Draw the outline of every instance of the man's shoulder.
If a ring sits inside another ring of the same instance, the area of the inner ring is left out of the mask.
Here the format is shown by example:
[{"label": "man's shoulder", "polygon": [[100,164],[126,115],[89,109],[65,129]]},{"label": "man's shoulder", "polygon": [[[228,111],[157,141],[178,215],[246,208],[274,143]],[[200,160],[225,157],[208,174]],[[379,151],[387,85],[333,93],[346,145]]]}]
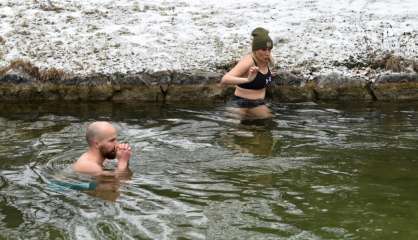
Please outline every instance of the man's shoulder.
[{"label": "man's shoulder", "polygon": [[92,161],[89,161],[83,154],[72,166],[73,170],[77,172],[97,172],[102,171],[102,167],[96,163]]}]

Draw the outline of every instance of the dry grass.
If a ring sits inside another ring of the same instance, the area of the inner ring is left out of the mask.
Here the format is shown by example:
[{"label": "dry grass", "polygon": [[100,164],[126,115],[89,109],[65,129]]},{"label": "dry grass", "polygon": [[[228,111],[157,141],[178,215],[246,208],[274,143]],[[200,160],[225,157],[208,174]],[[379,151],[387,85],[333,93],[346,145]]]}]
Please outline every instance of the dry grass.
[{"label": "dry grass", "polygon": [[44,69],[46,70],[41,70],[28,61],[20,60],[22,59],[18,59],[13,61],[8,65],[9,66],[0,69],[0,76],[2,76],[12,69],[18,70],[22,72],[27,74],[37,80],[37,81],[46,82],[53,80],[62,79],[65,77],[65,72],[62,70],[54,68]]},{"label": "dry grass", "polygon": [[50,69],[42,70],[40,73],[40,75],[39,80],[43,82],[47,82],[53,80],[63,79],[65,77],[65,73],[63,70],[54,68],[48,68]]},{"label": "dry grass", "polygon": [[14,69],[19,70],[26,73],[31,76],[35,78],[35,79],[39,79],[40,74],[39,73],[39,68],[33,65],[33,64],[28,61],[26,61],[18,59],[11,62],[9,66],[9,69]]},{"label": "dry grass", "polygon": [[217,64],[215,67],[216,67],[216,69],[224,71],[228,71],[232,69],[238,62],[238,60],[234,60],[230,61],[226,63]]},{"label": "dry grass", "polygon": [[47,3],[39,2],[38,0],[34,0],[35,5],[36,4],[39,4],[41,9],[45,11],[52,11],[59,12],[65,9],[63,9],[63,8],[55,6],[50,0],[47,0]]},{"label": "dry grass", "polygon": [[64,9],[59,7],[53,6],[47,6],[43,5],[42,7],[41,5],[41,9],[45,11],[50,11],[59,12],[63,10]]},{"label": "dry grass", "polygon": [[391,53],[389,53],[379,58],[371,59],[370,60],[370,67],[374,69],[382,69],[389,70],[395,72],[402,72],[406,70],[406,69],[410,67],[414,68],[414,62],[416,61],[405,59],[403,57],[395,55]]},{"label": "dry grass", "polygon": [[4,75],[9,69],[8,67],[3,67],[5,68],[0,68],[0,77]]},{"label": "dry grass", "polygon": [[15,69],[26,73],[33,77],[38,78],[39,76],[39,69],[35,66],[33,66],[30,62],[18,59],[13,61],[7,66],[3,68],[0,69],[0,76],[4,75],[5,74],[11,69]]},{"label": "dry grass", "polygon": [[401,58],[397,56],[392,55],[391,54],[387,60],[386,59],[385,68],[386,70],[390,70],[394,72],[400,72],[402,69],[401,62]]}]

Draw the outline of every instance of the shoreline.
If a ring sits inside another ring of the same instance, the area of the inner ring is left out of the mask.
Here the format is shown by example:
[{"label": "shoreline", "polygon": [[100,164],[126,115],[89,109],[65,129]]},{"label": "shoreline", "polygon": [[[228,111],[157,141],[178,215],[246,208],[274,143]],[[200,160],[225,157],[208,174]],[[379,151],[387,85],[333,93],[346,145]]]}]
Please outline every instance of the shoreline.
[{"label": "shoreline", "polygon": [[[53,68],[40,70],[37,66],[25,61],[15,60],[7,67],[0,69],[0,101],[5,102],[51,101],[110,101],[119,102],[130,101],[153,102],[207,102],[226,101],[233,93],[233,87],[220,86],[219,82],[226,69],[215,72],[210,72],[199,70],[181,72],[177,71],[166,71],[104,74],[72,74]],[[395,72],[391,71],[385,71],[368,67],[366,70],[357,70],[361,73],[352,77],[335,72],[328,74],[318,74],[314,77],[307,77],[296,72],[278,71],[267,91],[267,98],[274,102],[335,101],[388,101],[392,102],[418,100],[418,74],[414,71]],[[414,62],[411,67],[415,68]]]},{"label": "shoreline", "polygon": [[238,59],[250,51],[251,29],[261,26],[269,30],[274,43],[273,57],[276,61],[271,68],[278,73],[267,96],[274,101],[294,102],[311,101],[395,101],[418,100],[418,30],[418,6],[413,0],[397,1],[387,0],[377,1],[365,0],[343,1],[318,0],[282,1],[266,0],[262,2],[252,0],[244,1],[154,1],[112,0],[32,1],[17,0],[0,2],[0,101],[180,101],[224,101],[232,95],[232,88],[221,88],[217,85],[222,75],[233,66]]}]

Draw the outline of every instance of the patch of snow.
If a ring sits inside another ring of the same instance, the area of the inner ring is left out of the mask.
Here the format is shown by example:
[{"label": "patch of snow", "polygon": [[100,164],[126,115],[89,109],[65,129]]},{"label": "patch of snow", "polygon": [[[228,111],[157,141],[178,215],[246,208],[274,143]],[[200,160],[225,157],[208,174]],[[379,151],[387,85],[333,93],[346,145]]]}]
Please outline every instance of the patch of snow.
[{"label": "patch of snow", "polygon": [[415,0],[383,0],[379,1],[367,0],[265,0],[261,2],[256,0],[205,1],[201,0],[146,0],[142,1],[130,0],[50,0],[27,1],[23,0],[1,0],[0,5],[0,35],[6,42],[0,46],[0,67],[17,58],[22,58],[30,61],[41,67],[53,67],[76,73],[104,73],[173,70],[215,70],[217,66],[226,64],[238,59],[250,50],[251,39],[250,34],[255,27],[262,26],[270,30],[270,35],[275,42],[273,54],[279,67],[285,69],[297,68],[304,72],[309,72],[309,68],[314,67],[320,72],[337,71],[347,71],[342,67],[333,67],[333,61],[343,61],[351,56],[363,56],[373,51],[393,51],[400,56],[417,59],[418,53],[418,5]]}]

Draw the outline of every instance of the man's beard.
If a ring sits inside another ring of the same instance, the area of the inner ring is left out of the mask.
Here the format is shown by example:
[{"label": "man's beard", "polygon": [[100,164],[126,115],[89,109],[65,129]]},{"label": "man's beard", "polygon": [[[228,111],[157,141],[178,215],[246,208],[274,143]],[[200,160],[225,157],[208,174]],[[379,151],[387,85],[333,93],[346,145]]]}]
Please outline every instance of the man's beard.
[{"label": "man's beard", "polygon": [[110,151],[106,151],[103,147],[100,147],[99,149],[102,156],[107,159],[115,159],[116,157],[116,150],[115,148]]}]

